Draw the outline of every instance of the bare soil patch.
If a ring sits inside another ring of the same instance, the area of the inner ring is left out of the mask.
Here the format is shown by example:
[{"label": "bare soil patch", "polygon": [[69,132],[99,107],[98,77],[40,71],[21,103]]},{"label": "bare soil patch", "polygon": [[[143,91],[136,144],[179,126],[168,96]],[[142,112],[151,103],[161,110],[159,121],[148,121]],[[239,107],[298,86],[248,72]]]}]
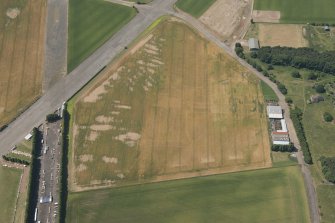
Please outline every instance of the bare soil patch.
[{"label": "bare soil patch", "polygon": [[20,14],[20,10],[17,8],[10,8],[6,11],[6,15],[11,19],[14,19]]},{"label": "bare soil patch", "polygon": [[261,46],[278,46],[297,47],[295,48],[302,47],[306,47],[308,46],[308,42],[304,37],[303,29],[304,29],[302,25],[286,24],[257,24],[258,26],[258,36],[260,43]]},{"label": "bare soil patch", "polygon": [[250,21],[252,0],[218,0],[200,17],[200,21],[207,25],[213,30],[226,39],[235,39],[240,38],[244,30],[244,28]]},{"label": "bare soil patch", "polygon": [[279,11],[270,11],[258,10],[254,10],[252,16],[254,22],[271,23],[279,23],[281,16],[281,12]]}]

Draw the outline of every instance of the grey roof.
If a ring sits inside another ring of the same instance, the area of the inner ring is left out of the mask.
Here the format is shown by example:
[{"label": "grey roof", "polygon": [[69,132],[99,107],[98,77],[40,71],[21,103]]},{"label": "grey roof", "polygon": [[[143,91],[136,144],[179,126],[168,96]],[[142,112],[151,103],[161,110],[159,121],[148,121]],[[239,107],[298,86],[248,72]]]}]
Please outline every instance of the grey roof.
[{"label": "grey roof", "polygon": [[259,49],[260,47],[259,48],[259,43],[258,39],[254,38],[250,38],[248,41],[249,49]]},{"label": "grey roof", "polygon": [[268,115],[269,114],[282,114],[282,108],[279,106],[267,106]]}]

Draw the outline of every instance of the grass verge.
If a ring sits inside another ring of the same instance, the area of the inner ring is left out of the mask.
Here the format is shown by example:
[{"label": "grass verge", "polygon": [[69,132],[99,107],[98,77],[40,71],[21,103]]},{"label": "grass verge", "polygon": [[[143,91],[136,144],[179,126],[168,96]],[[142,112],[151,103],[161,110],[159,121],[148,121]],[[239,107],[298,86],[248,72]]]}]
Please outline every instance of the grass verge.
[{"label": "grass verge", "polygon": [[21,170],[12,168],[8,168],[0,166],[0,201],[2,205],[1,204],[0,213],[0,222],[12,222],[14,217],[13,215],[15,207],[16,200],[20,178],[21,173],[23,172]]}]

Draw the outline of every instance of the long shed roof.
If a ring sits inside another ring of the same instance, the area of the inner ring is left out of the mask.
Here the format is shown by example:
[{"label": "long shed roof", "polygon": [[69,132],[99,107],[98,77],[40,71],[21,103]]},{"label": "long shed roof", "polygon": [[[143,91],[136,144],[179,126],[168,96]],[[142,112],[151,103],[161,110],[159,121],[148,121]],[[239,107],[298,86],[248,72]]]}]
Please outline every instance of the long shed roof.
[{"label": "long shed roof", "polygon": [[259,49],[260,47],[259,48],[259,43],[258,39],[254,38],[250,38],[248,41],[249,49]]}]

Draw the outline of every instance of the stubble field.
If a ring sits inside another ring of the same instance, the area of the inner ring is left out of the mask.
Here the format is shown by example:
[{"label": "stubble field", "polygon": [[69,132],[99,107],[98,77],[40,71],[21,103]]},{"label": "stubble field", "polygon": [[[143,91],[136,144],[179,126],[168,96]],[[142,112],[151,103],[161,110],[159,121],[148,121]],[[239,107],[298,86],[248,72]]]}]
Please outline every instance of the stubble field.
[{"label": "stubble field", "polygon": [[117,186],[126,184],[156,181],[267,167],[271,166],[270,149],[264,105],[264,100],[260,85],[260,81],[213,44],[205,40],[194,31],[184,24],[176,21],[165,21],[143,39],[131,50],[130,54],[123,57],[119,62],[108,68],[103,78],[80,97],[75,104],[73,116],[72,157],[74,164],[71,168],[72,176],[72,190],[79,187],[109,185]]},{"label": "stubble field", "polygon": [[0,72],[1,76],[0,83],[0,127],[10,121],[20,112],[36,99],[41,93],[43,65],[45,17],[46,9],[46,2],[41,0],[28,1],[26,0],[2,0],[0,3]]}]

